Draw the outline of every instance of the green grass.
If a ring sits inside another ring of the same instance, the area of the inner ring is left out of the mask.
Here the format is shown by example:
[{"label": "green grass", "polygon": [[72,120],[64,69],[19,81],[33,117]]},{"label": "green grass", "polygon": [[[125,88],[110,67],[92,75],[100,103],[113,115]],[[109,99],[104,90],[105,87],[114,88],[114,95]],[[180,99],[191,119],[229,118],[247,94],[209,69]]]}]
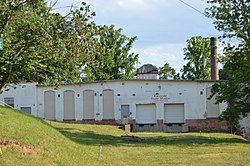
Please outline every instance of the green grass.
[{"label": "green grass", "polygon": [[[0,157],[0,166],[23,165],[63,165],[67,166],[74,165],[142,165],[230,165],[250,165],[250,143],[241,137],[224,133],[191,133],[127,133],[114,126],[106,125],[93,125],[71,124],[44,121],[17,111],[0,107],[0,144],[3,153]],[[129,142],[120,136],[125,134],[134,135],[145,138],[143,142]],[[24,147],[28,147],[31,151],[30,155],[23,153]],[[98,153],[102,145],[101,155],[98,161]],[[1,144],[1,142],[10,142],[8,146]]]}]

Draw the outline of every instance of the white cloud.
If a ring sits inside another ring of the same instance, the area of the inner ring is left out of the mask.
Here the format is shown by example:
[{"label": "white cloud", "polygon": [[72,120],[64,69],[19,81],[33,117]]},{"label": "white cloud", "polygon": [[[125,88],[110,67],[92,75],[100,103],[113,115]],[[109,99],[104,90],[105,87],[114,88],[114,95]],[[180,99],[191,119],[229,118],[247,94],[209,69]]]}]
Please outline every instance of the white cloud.
[{"label": "white cloud", "polygon": [[152,12],[154,9],[155,11],[159,9],[159,6],[165,6],[166,8],[167,2],[166,0],[108,0],[102,1],[104,0],[99,0],[89,1],[87,0],[87,4],[88,3],[96,9],[99,10],[104,10],[103,7],[104,5],[106,9],[110,7],[111,11],[117,11],[114,13],[118,13],[122,11],[127,13],[128,14],[132,14],[145,12],[144,14],[148,14],[146,12]]},{"label": "white cloud", "polygon": [[183,44],[163,43],[159,44],[145,47],[136,47],[132,49],[132,51],[139,54],[139,60],[141,64],[141,65],[150,63],[158,67],[162,67],[167,61],[169,63],[171,67],[175,68],[176,71],[179,72],[180,68],[185,64],[183,52],[183,48],[186,46]]},{"label": "white cloud", "polygon": [[119,0],[115,1],[118,6],[127,10],[141,10],[146,11],[151,9],[152,7],[152,5],[148,2],[150,1],[144,0]]}]

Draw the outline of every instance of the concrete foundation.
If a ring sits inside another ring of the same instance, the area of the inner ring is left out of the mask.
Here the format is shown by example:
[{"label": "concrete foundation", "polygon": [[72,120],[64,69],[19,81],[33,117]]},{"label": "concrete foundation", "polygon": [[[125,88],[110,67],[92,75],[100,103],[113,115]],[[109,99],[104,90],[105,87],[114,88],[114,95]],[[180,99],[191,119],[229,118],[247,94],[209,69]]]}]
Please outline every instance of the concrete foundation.
[{"label": "concrete foundation", "polygon": [[187,125],[183,124],[174,124],[170,125],[164,124],[147,124],[143,125],[133,124],[132,126],[132,130],[130,131],[135,132],[188,132],[189,130]]}]

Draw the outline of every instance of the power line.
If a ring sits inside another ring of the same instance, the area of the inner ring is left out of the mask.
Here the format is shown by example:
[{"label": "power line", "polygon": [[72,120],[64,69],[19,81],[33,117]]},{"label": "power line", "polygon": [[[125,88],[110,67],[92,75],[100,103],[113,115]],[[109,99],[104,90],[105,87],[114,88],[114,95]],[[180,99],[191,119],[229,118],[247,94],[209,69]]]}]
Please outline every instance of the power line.
[{"label": "power line", "polygon": [[210,17],[209,17],[202,11],[196,8],[182,0],[179,0],[180,2],[189,7],[197,12],[201,14],[207,18],[212,19],[210,20],[216,21],[214,18]]},{"label": "power line", "polygon": [[182,0],[178,0],[187,6],[191,8],[201,14],[207,17],[205,13],[194,7],[187,3]]}]

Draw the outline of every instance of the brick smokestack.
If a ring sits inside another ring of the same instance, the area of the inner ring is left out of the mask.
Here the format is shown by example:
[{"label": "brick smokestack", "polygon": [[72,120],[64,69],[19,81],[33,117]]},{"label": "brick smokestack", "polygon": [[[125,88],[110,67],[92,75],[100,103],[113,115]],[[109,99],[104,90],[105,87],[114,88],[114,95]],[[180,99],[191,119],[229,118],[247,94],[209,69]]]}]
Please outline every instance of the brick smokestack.
[{"label": "brick smokestack", "polygon": [[211,56],[211,80],[219,80],[218,64],[217,61],[217,39],[215,37],[211,37],[210,40]]}]

